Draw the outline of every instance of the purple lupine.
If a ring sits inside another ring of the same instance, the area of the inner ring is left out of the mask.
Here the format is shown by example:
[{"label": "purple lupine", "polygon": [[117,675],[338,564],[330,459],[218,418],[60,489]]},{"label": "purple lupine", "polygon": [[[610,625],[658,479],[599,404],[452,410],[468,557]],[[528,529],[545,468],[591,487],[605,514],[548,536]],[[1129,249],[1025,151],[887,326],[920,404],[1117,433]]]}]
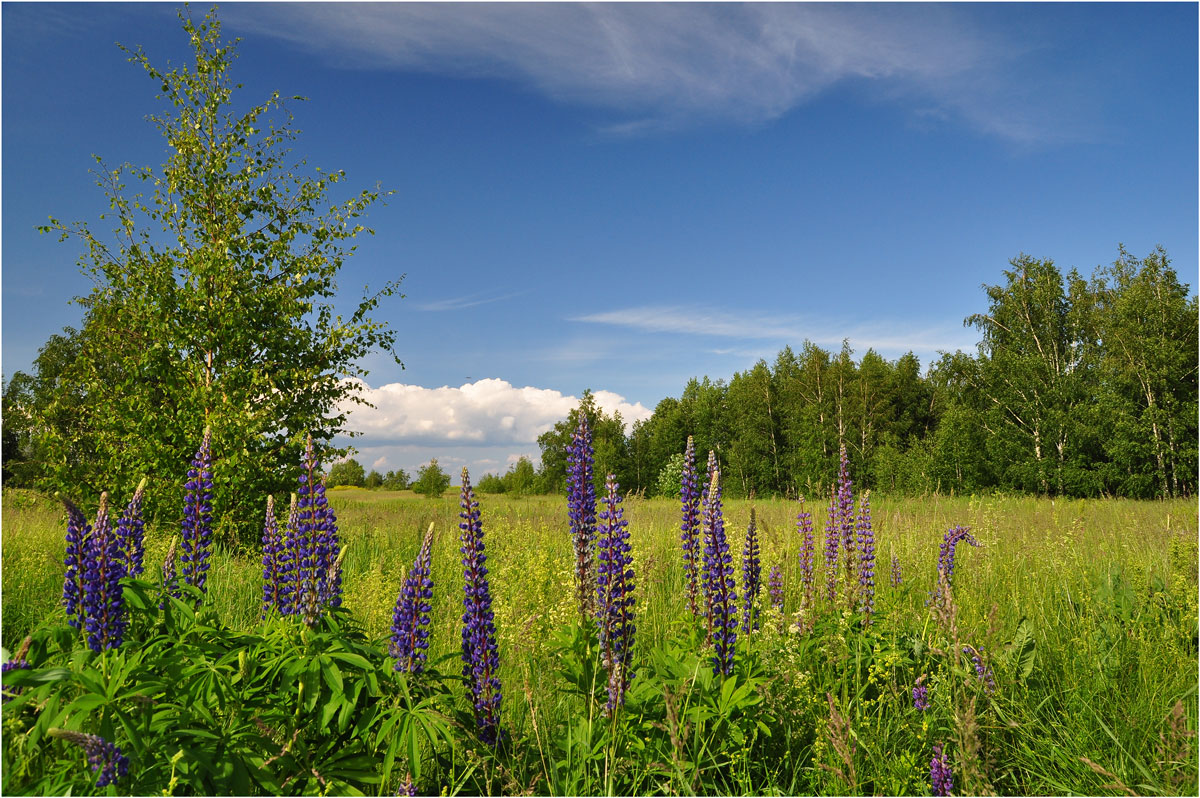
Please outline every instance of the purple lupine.
[{"label": "purple lupine", "polygon": [[[707,536],[711,520],[710,491],[714,475],[717,470],[717,459],[714,451],[710,449],[707,461],[707,476],[702,486],[700,499],[701,519],[700,541],[697,546],[707,546]],[[700,593],[703,600],[703,609],[706,625],[706,640],[710,640],[712,636],[712,618],[711,605],[712,599],[709,592],[710,582],[710,575],[707,569],[708,559],[704,555],[699,565],[699,575]]]},{"label": "purple lupine", "polygon": [[891,583],[893,587],[897,587],[901,586],[903,581],[900,562],[894,551],[891,555]]},{"label": "purple lupine", "polygon": [[775,563],[770,569],[768,581],[768,593],[772,608],[782,613],[784,604],[784,597],[782,573],[779,564]]},{"label": "purple lupine", "polygon": [[434,584],[431,577],[431,556],[434,526],[431,522],[421,544],[419,551],[394,606],[390,652],[396,660],[394,670],[417,674],[424,670],[428,642],[431,605]]},{"label": "purple lupine", "polygon": [[117,535],[120,541],[121,554],[128,575],[137,576],[144,572],[144,520],[142,516],[142,507],[147,480],[143,476],[123,514],[118,518]]},{"label": "purple lupine", "polygon": [[297,516],[304,561],[302,572],[304,590],[312,592],[305,595],[305,617],[311,626],[324,607],[337,608],[341,603],[341,584],[340,569],[334,567],[340,548],[336,517],[326,498],[325,487],[311,434],[307,438],[304,460],[297,493]]},{"label": "purple lupine", "polygon": [[206,582],[213,542],[211,505],[213,486],[212,475],[211,430],[206,428],[203,436],[202,443],[191,464],[185,486],[185,506],[181,532],[181,570],[186,583],[206,592]]},{"label": "purple lupine", "polygon": [[990,665],[986,664],[983,659],[984,648],[975,649],[973,646],[963,646],[962,651],[964,655],[970,656],[979,681],[983,684],[986,695],[992,695],[995,690],[994,672]]},{"label": "purple lupine", "polygon": [[99,771],[100,775],[96,787],[104,787],[110,785],[127,775],[129,767],[129,760],[122,752],[121,748],[97,735],[55,728],[51,728],[48,732],[50,736],[78,745],[83,749],[93,772]]},{"label": "purple lupine", "polygon": [[930,771],[931,789],[934,796],[951,796],[953,788],[953,777],[951,769],[941,744],[934,744],[933,749],[933,757],[930,764]]},{"label": "purple lupine", "polygon": [[120,581],[125,575],[121,554],[120,541],[110,523],[108,516],[108,494],[102,492],[94,526],[85,546],[82,602],[85,612],[85,624],[89,646],[94,652],[120,647],[127,621],[125,614],[123,591]]},{"label": "purple lupine", "polygon": [[714,470],[708,493],[708,500],[705,515],[705,577],[707,585],[708,611],[710,634],[715,650],[713,661],[714,675],[730,675],[733,669],[738,623],[736,612],[737,599],[732,558],[726,538],[723,519],[719,470]]},{"label": "purple lupine", "polygon": [[594,595],[595,586],[594,553],[596,530],[596,507],[595,486],[593,480],[593,451],[591,434],[585,413],[580,410],[577,428],[567,449],[568,477],[568,512],[575,555],[574,575],[577,601],[581,615],[581,622],[588,623],[596,614]]},{"label": "purple lupine", "polygon": [[831,499],[827,514],[825,546],[825,560],[827,576],[827,599],[832,603],[836,598],[838,573],[837,569],[838,557],[841,543],[838,516],[838,496],[835,488],[831,486]]},{"label": "purple lupine", "polygon": [[[7,673],[14,670],[25,670],[31,667],[28,661],[27,656],[32,640],[31,636],[26,636],[23,640],[21,645],[16,653],[0,667],[0,673]],[[14,688],[11,693],[6,690],[3,695],[2,701],[6,702],[20,694],[21,688]]]},{"label": "purple lupine", "polygon": [[415,798],[417,795],[417,789],[415,784],[412,779],[411,773],[406,773],[405,781],[400,786],[397,796],[404,796],[407,798]]},{"label": "purple lupine", "polygon": [[262,618],[266,617],[267,613],[273,609],[284,615],[289,614],[290,596],[290,585],[286,578],[291,553],[286,546],[274,512],[274,497],[269,495],[267,499],[266,514],[262,538],[263,592]]},{"label": "purple lupine", "polygon": [[178,582],[178,576],[176,563],[178,546],[178,536],[173,536],[161,567],[161,587],[162,593],[159,604],[159,609],[164,609],[167,604],[167,596],[179,598],[180,594]]},{"label": "purple lupine", "polygon": [[870,511],[869,499],[870,491],[866,491],[861,495],[857,525],[857,544],[859,559],[858,571],[859,579],[859,611],[866,615],[866,622],[869,623],[874,610],[875,586],[874,578],[875,566],[875,538]]},{"label": "purple lupine", "polygon": [[913,708],[918,711],[926,711],[931,707],[928,698],[928,686],[923,683],[927,674],[922,674],[918,679],[912,690]]},{"label": "purple lupine", "polygon": [[66,608],[68,624],[75,629],[81,628],[85,617],[85,609],[82,603],[83,589],[82,585],[85,562],[85,549],[91,530],[84,516],[74,503],[60,496],[67,513],[66,552],[64,563],[66,567],[63,592],[63,602]]},{"label": "purple lupine", "polygon": [[842,543],[842,552],[847,580],[847,597],[849,600],[856,574],[857,559],[855,548],[855,531],[856,523],[854,508],[853,484],[849,475],[848,455],[844,443],[840,448],[840,460],[837,483],[837,521]]},{"label": "purple lupine", "polygon": [[750,519],[746,532],[745,542],[742,555],[742,583],[744,604],[743,608],[742,631],[748,635],[752,628],[758,629],[757,611],[753,604],[761,591],[761,572],[760,549],[757,534],[755,509],[752,505],[750,509]]},{"label": "purple lupine", "polygon": [[[799,557],[800,573],[803,588],[804,604],[805,611],[811,608],[814,602],[815,580],[814,576],[815,550],[812,516],[806,509],[804,497],[800,495],[800,511],[797,517],[797,528],[801,538],[801,545]],[[834,554],[836,559],[836,548]]]},{"label": "purple lupine", "polygon": [[699,617],[701,610],[698,603],[699,561],[701,556],[699,539],[700,531],[700,493],[695,465],[694,445],[692,436],[688,436],[681,479],[681,538],[688,605],[694,617]]},{"label": "purple lupine", "polygon": [[296,493],[291,493],[287,518],[284,528],[281,533],[284,554],[279,564],[279,570],[281,589],[288,599],[280,608],[281,615],[297,615],[301,613],[301,604],[306,601],[307,594],[302,588],[301,575],[309,557],[309,542],[301,537],[298,509],[298,498]]},{"label": "purple lupine", "polygon": [[597,562],[596,589],[598,604],[597,620],[602,659],[609,677],[606,713],[610,715],[625,703],[625,694],[634,675],[631,670],[634,636],[636,631],[633,594],[635,586],[627,521],[622,518],[621,497],[615,475],[609,474],[606,481],[605,509],[599,513],[599,533],[597,543]]},{"label": "purple lupine", "polygon": [[956,526],[949,529],[945,534],[943,540],[939,545],[938,570],[938,582],[927,603],[940,601],[942,597],[942,584],[943,578],[947,586],[951,585],[954,570],[956,546],[964,540],[972,546],[978,547],[979,543],[969,532],[969,527]]},{"label": "purple lupine", "polygon": [[483,743],[494,746],[500,743],[499,717],[502,692],[498,676],[499,659],[489,585],[482,525],[478,503],[474,498],[467,469],[462,471],[460,540],[464,571],[464,605],[462,639],[463,676],[467,680],[472,693],[478,736]]}]

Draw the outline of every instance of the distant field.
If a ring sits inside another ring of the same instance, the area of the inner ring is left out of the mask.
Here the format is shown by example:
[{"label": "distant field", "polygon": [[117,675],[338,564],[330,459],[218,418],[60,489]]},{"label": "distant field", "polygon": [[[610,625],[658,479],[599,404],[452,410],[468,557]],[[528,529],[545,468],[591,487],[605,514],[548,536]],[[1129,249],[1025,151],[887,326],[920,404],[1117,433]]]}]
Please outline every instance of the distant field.
[{"label": "distant field", "polygon": [[[790,743],[773,775],[728,784],[730,790],[784,794],[829,792],[922,793],[928,790],[928,740],[961,732],[961,720],[948,705],[921,714],[912,710],[911,687],[931,666],[929,646],[936,648],[938,621],[925,605],[934,584],[939,542],[949,526],[968,525],[982,546],[960,545],[954,582],[958,638],[987,652],[997,686],[993,696],[975,706],[977,781],[1001,793],[1115,793],[1124,785],[1138,793],[1192,794],[1197,786],[1196,720],[1197,690],[1197,532],[1195,503],[976,497],[872,498],[876,542],[876,621],[864,644],[870,661],[844,660],[847,617],[823,608],[816,632],[779,631],[769,612],[749,643],[768,677],[766,698]],[[532,714],[545,730],[558,728],[577,707],[563,697],[549,643],[553,631],[578,620],[572,593],[572,550],[562,497],[512,497],[480,495],[506,698],[504,720],[516,739],[529,739]],[[456,491],[434,501],[405,492],[338,490],[329,493],[348,550],[344,567],[345,604],[376,639],[387,635],[396,595],[428,523],[435,523],[430,660],[459,651],[462,588]],[[10,651],[41,620],[65,617],[59,607],[65,514],[53,501],[12,489],[3,495],[3,643]],[[629,497],[625,503],[636,572],[637,646],[642,652],[667,639],[684,639],[691,620],[683,597],[677,502]],[[210,599],[228,625],[249,630],[259,623],[262,572],[255,553],[218,549],[209,575]],[[786,615],[800,606],[796,502],[755,501],[762,544],[763,583],[773,564],[783,569]],[[831,740],[828,698],[837,695],[853,741],[853,783]],[[750,501],[728,501],[725,516],[740,585],[741,538],[749,517]],[[154,574],[175,528],[162,524],[147,531],[147,571]],[[825,585],[821,557],[825,504],[810,505],[817,539],[818,586]],[[904,578],[898,589],[889,582],[893,554]],[[538,783],[539,771],[512,774],[516,784]],[[1185,727],[1170,718],[1175,702],[1183,702]],[[935,688],[952,675],[933,669],[927,676]]]}]

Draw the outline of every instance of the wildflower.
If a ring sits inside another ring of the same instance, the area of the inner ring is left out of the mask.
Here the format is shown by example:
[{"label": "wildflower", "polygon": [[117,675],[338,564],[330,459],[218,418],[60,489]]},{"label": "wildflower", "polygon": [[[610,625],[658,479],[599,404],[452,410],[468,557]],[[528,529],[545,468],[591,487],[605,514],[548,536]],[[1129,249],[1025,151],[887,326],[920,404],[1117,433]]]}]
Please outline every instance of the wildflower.
[{"label": "wildflower", "polygon": [[81,601],[83,594],[84,551],[87,540],[91,533],[91,529],[82,513],[70,500],[60,496],[67,512],[66,553],[64,563],[66,567],[63,592],[63,602],[65,606],[69,625],[77,629],[82,626],[85,615],[85,609]]},{"label": "wildflower", "polygon": [[768,586],[768,594],[770,598],[771,606],[782,613],[784,602],[784,596],[781,570],[779,564],[773,564],[769,573]]},{"label": "wildflower", "polygon": [[290,584],[285,580],[291,552],[284,543],[274,512],[274,496],[268,496],[264,529],[262,538],[263,550],[262,560],[264,581],[262,617],[265,618],[268,611],[274,609],[287,616],[290,600]]},{"label": "wildflower", "polygon": [[831,486],[831,499],[827,514],[825,549],[825,556],[827,576],[827,598],[831,603],[836,599],[837,583],[837,565],[840,546],[837,495],[836,488]]},{"label": "wildflower", "polygon": [[306,588],[316,595],[307,599],[311,608],[314,598],[317,607],[338,607],[341,603],[341,586],[340,569],[332,568],[340,550],[340,543],[335,515],[326,498],[323,478],[310,434],[307,438],[305,456],[297,494],[297,511],[300,537],[306,544]]},{"label": "wildflower", "polygon": [[693,615],[698,618],[701,612],[697,602],[700,549],[699,539],[700,525],[700,493],[698,489],[694,458],[694,445],[692,436],[688,436],[681,479],[681,538],[688,603]]},{"label": "wildflower", "polygon": [[[805,507],[804,497],[800,496],[800,511],[797,517],[797,525],[798,531],[801,536],[801,547],[799,557],[800,573],[804,594],[804,605],[806,609],[812,606],[814,599],[814,576],[815,546],[813,532],[812,514]],[[836,548],[834,554],[836,558]]]},{"label": "wildflower", "polygon": [[896,555],[892,552],[891,557],[891,583],[893,587],[899,587],[902,583],[902,577],[900,561]]},{"label": "wildflower", "polygon": [[855,575],[856,558],[855,553],[855,525],[853,485],[848,472],[848,456],[844,443],[840,448],[840,461],[837,484],[837,522],[842,541],[845,568],[848,581],[847,592],[851,590],[850,581]]},{"label": "wildflower", "polygon": [[140,482],[124,512],[118,520],[117,531],[120,542],[121,554],[127,574],[131,576],[139,576],[144,570],[144,521],[142,517],[142,505],[147,480],[143,478]]},{"label": "wildflower", "polygon": [[123,590],[119,580],[126,575],[120,553],[120,541],[108,522],[108,493],[102,493],[95,523],[85,546],[82,602],[89,645],[95,653],[120,646],[126,625]]},{"label": "wildflower", "polygon": [[927,674],[922,674],[918,679],[912,690],[913,706],[916,711],[925,711],[930,708],[930,704],[928,700],[928,686],[923,683]]},{"label": "wildflower", "polygon": [[499,717],[502,694],[498,676],[499,659],[489,585],[482,525],[478,504],[473,495],[467,469],[462,470],[460,539],[464,570],[464,606],[462,640],[463,677],[467,680],[473,696],[475,715],[479,737],[485,744],[496,745],[500,742]]},{"label": "wildflower", "polygon": [[704,532],[706,545],[704,562],[710,636],[715,648],[713,663],[714,675],[722,674],[727,676],[732,673],[738,622],[735,613],[737,598],[731,557],[725,534],[722,512],[720,470],[713,470],[705,512]]},{"label": "wildflower", "polygon": [[431,521],[423,540],[420,549],[396,602],[393,614],[391,645],[391,655],[397,659],[393,670],[417,674],[424,670],[428,640],[433,582],[431,578],[431,553],[434,525]]},{"label": "wildflower", "polygon": [[417,795],[416,786],[412,779],[411,773],[406,773],[405,781],[401,784],[397,795],[409,798],[413,798]]},{"label": "wildflower", "polygon": [[990,696],[994,693],[995,687],[994,672],[990,665],[986,665],[983,659],[983,648],[976,649],[970,646],[963,646],[962,651],[963,654],[970,657],[978,678],[983,683],[985,693]]},{"label": "wildflower", "polygon": [[163,609],[166,605],[167,595],[178,599],[180,596],[176,563],[176,559],[179,537],[173,536],[161,567],[161,582],[162,596],[158,608]]},{"label": "wildflower", "polygon": [[212,477],[211,431],[206,427],[201,445],[192,462],[185,485],[185,507],[181,533],[182,553],[181,557],[183,577],[186,583],[197,587],[202,591],[206,591],[206,578],[213,541],[211,507],[213,485]]},{"label": "wildflower", "polygon": [[861,497],[857,525],[857,543],[859,558],[859,609],[866,614],[868,624],[874,609],[875,586],[874,581],[875,553],[875,539],[870,512],[869,499],[869,491],[865,491]]},{"label": "wildflower", "polygon": [[596,530],[596,509],[595,488],[593,480],[593,451],[591,434],[585,413],[580,411],[578,424],[567,452],[568,474],[568,512],[575,553],[575,577],[576,593],[582,621],[586,623],[596,612],[593,592],[595,583],[593,556]]},{"label": "wildflower", "polygon": [[[32,637],[26,636],[23,640],[21,645],[16,653],[0,667],[0,672],[5,673],[15,670],[22,670],[31,668],[27,656],[31,643]],[[2,702],[6,702],[22,692],[20,688],[16,688],[12,692],[4,691]]]},{"label": "wildflower", "polygon": [[975,538],[969,534],[969,527],[956,526],[951,528],[945,533],[943,541],[939,544],[938,571],[938,585],[930,595],[930,601],[939,601],[942,596],[942,580],[944,580],[947,586],[951,586],[955,562],[955,554],[958,543],[964,541],[975,547],[980,546]]},{"label": "wildflower", "polygon": [[754,603],[761,589],[761,568],[759,544],[757,536],[755,510],[753,505],[750,510],[750,520],[747,528],[742,558],[742,580],[744,604],[742,626],[743,633],[749,634],[752,627],[757,628],[757,614],[754,608]]},{"label": "wildflower", "polygon": [[605,510],[599,512],[600,532],[597,544],[598,564],[596,581],[599,635],[603,661],[609,675],[607,713],[611,713],[624,704],[625,694],[634,675],[630,670],[632,650],[636,628],[634,621],[634,576],[627,524],[620,506],[622,499],[615,476],[609,473],[606,482]]},{"label": "wildflower", "polygon": [[81,746],[86,753],[93,772],[101,772],[96,787],[106,787],[127,775],[129,766],[129,758],[123,755],[121,748],[97,735],[65,730],[60,728],[51,728],[48,735]]},{"label": "wildflower", "polygon": [[933,749],[933,757],[930,764],[930,776],[932,793],[936,796],[950,796],[953,789],[953,781],[952,772],[941,744],[934,744]]}]

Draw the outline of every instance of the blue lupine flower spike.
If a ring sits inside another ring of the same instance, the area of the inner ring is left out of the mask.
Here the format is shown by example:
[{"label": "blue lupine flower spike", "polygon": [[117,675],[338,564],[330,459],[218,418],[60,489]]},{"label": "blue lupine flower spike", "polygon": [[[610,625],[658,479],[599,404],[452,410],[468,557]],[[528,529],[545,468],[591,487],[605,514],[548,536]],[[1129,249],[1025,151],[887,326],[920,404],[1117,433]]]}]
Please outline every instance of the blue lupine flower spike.
[{"label": "blue lupine flower spike", "polygon": [[184,517],[181,528],[181,570],[186,583],[206,592],[206,583],[213,543],[212,516],[213,479],[212,474],[211,429],[205,428],[202,443],[192,462],[184,488]]},{"label": "blue lupine flower spike", "polygon": [[122,753],[121,748],[97,735],[51,727],[48,732],[50,736],[78,745],[83,749],[93,772],[99,771],[100,775],[96,787],[104,787],[114,783],[127,775],[129,767],[129,759]]},{"label": "blue lupine flower spike", "polygon": [[606,713],[610,715],[624,704],[626,691],[634,675],[631,670],[633,645],[636,628],[634,621],[634,575],[629,535],[620,505],[622,498],[614,475],[609,474],[606,481],[605,509],[599,513],[600,529],[597,547],[598,551],[597,586],[599,636],[602,660],[608,674],[608,698]]},{"label": "blue lupine flower spike", "polygon": [[464,604],[462,639],[463,674],[472,693],[477,731],[480,741],[496,747],[501,739],[499,721],[502,692],[498,676],[499,660],[487,569],[482,523],[478,504],[472,492],[468,471],[465,467],[462,472],[460,540],[464,571]]},{"label": "blue lupine flower spike", "polygon": [[120,647],[127,622],[125,611],[123,589],[119,581],[126,575],[119,539],[109,520],[107,493],[102,493],[94,527],[85,547],[82,602],[85,610],[85,624],[89,646],[94,652]]},{"label": "blue lupine flower spike", "polygon": [[568,514],[575,556],[574,576],[577,600],[582,623],[589,623],[596,613],[595,598],[595,578],[593,557],[596,529],[596,501],[593,477],[593,450],[591,433],[584,413],[580,411],[578,424],[567,450],[568,480]]},{"label": "blue lupine flower spike", "polygon": [[390,653],[396,660],[394,670],[417,674],[424,670],[428,645],[431,604],[434,584],[431,575],[431,555],[434,527],[431,521],[422,543],[419,552],[399,594],[394,608],[390,649]]}]

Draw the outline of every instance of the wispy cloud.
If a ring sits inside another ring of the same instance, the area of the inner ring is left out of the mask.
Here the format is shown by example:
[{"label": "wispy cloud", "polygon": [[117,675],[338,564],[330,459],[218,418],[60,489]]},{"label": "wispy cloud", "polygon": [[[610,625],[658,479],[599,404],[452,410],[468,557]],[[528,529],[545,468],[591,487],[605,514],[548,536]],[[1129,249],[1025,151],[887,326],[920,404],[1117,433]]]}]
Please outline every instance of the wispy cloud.
[{"label": "wispy cloud", "polygon": [[501,295],[489,296],[477,293],[459,297],[444,299],[417,305],[416,310],[434,312],[459,310],[505,300],[521,295],[526,292],[513,292]]},{"label": "wispy cloud", "polygon": [[[935,4],[732,4],[634,3],[594,4],[493,3],[473,4],[409,3],[234,5],[228,13],[239,25],[294,42],[342,66],[364,69],[408,69],[456,75],[513,78],[559,100],[612,109],[632,118],[614,121],[608,133],[631,134],[713,119],[755,123],[774,119],[842,81],[870,85],[927,117],[951,116],[998,136],[1023,140],[1052,134],[1049,124],[1030,100],[1034,85],[1007,71],[1019,64],[1029,48],[977,23],[970,10]],[[1035,91],[1061,100],[1071,95],[1048,74],[1039,75]]]}]

